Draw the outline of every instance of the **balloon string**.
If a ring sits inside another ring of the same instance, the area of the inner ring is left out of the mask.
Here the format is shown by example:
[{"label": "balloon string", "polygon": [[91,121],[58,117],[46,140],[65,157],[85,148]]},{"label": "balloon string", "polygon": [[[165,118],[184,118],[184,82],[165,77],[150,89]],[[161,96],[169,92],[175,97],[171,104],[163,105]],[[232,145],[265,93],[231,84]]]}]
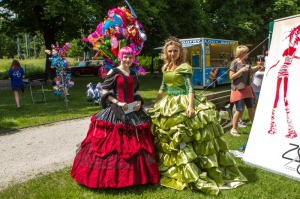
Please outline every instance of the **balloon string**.
[{"label": "balloon string", "polygon": [[132,15],[136,18],[137,18],[137,16],[133,9],[127,0],[124,0],[128,6],[130,10]]},{"label": "balloon string", "polygon": [[[223,77],[221,76],[223,76],[229,72],[230,68],[227,70],[213,81],[212,82],[211,84],[210,84],[201,91],[199,95],[204,94],[202,93],[217,81]],[[246,55],[247,56],[257,48],[261,45],[268,39],[270,38],[268,37],[266,38],[254,48]],[[244,57],[242,59],[245,57],[244,55]]]}]

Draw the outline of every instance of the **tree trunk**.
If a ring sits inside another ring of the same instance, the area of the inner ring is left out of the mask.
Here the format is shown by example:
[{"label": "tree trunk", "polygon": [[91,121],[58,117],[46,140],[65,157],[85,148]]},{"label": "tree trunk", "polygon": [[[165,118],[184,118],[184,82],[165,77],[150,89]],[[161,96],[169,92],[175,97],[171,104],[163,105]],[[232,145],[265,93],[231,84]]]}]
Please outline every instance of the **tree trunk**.
[{"label": "tree trunk", "polygon": [[[51,30],[49,30],[51,29],[46,27],[44,30],[44,34],[43,34],[45,42],[46,49],[48,50],[52,50],[51,45],[51,44],[55,44],[55,31]],[[51,63],[49,59],[51,56],[47,54],[46,59],[46,61],[45,72],[48,78],[48,80],[53,80],[55,78],[56,74],[56,70],[51,68]]]}]

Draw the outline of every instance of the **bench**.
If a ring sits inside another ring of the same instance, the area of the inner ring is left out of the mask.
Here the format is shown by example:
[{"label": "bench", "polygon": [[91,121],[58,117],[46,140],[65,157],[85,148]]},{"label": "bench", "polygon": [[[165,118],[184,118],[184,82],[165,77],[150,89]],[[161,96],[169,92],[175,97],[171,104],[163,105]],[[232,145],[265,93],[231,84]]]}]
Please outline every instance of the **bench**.
[{"label": "bench", "polygon": [[23,79],[23,81],[25,85],[25,87],[28,87],[29,83],[35,81],[39,81],[45,84],[47,84],[47,75],[45,74],[31,74],[27,79]]},{"label": "bench", "polygon": [[215,104],[216,108],[216,110],[220,111],[223,110],[227,111],[229,115],[230,121],[231,123],[233,116],[233,108],[234,104],[232,103],[230,103],[230,99],[231,89],[223,91],[211,93],[204,95],[207,99],[209,101]]}]

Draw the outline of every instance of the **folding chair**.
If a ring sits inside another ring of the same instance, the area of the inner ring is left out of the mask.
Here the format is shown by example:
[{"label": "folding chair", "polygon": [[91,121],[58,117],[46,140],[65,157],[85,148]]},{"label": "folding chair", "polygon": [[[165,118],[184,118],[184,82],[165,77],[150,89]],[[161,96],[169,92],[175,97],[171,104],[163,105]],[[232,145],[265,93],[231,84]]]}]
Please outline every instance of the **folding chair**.
[{"label": "folding chair", "polygon": [[33,80],[29,82],[30,91],[32,99],[32,103],[34,104],[36,102],[42,102],[46,103],[46,99],[43,86],[42,82],[38,80]]}]

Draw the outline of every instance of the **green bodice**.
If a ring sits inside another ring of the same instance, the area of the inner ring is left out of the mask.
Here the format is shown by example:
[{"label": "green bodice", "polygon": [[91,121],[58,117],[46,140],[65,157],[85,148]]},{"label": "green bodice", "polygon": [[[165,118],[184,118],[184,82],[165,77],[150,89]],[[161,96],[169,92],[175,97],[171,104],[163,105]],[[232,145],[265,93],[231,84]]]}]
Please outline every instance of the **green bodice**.
[{"label": "green bodice", "polygon": [[173,71],[166,71],[164,70],[166,66],[166,64],[163,68],[163,81],[160,90],[167,91],[168,95],[171,96],[186,95],[194,91],[192,87],[191,80],[193,72],[193,70],[191,66],[185,63],[179,66]]}]

